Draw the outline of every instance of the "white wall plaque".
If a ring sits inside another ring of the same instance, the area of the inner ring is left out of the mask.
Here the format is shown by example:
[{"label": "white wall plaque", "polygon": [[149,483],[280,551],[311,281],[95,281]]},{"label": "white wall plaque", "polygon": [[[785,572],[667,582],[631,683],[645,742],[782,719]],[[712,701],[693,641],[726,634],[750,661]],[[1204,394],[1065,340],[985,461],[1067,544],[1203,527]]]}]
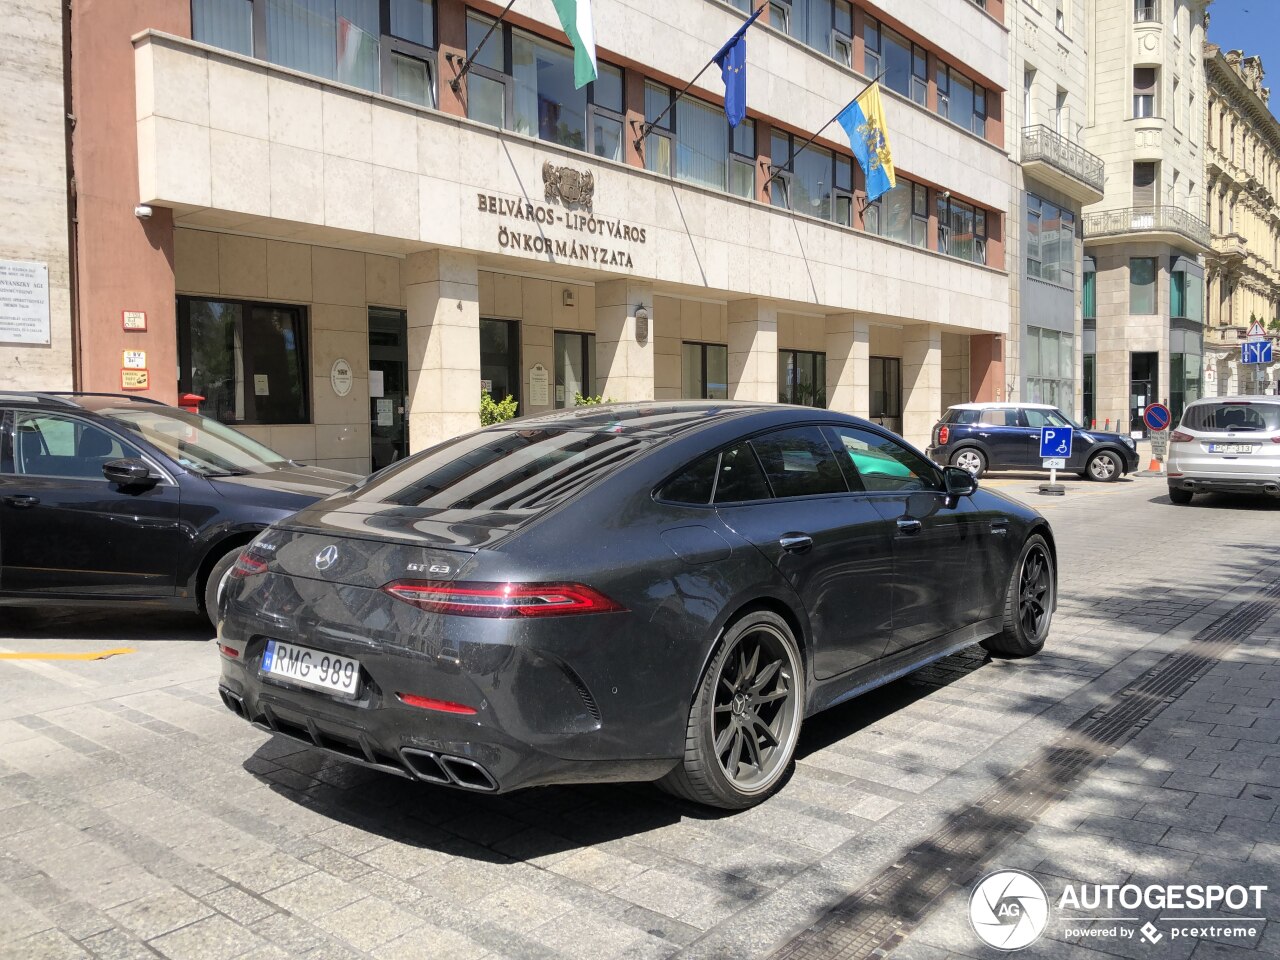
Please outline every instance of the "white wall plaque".
[{"label": "white wall plaque", "polygon": [[385,395],[384,371],[372,369],[369,372],[369,391],[371,399],[381,398]]},{"label": "white wall plaque", "polygon": [[0,260],[0,343],[50,344],[50,324],[48,278],[48,265],[44,262]]},{"label": "white wall plaque", "polygon": [[331,369],[331,386],[337,396],[346,397],[351,391],[353,383],[353,374],[351,366],[347,360],[339,358],[334,363]]},{"label": "white wall plaque", "polygon": [[269,376],[264,374],[254,374],[254,390],[255,396],[269,396]]},{"label": "white wall plaque", "polygon": [[147,369],[147,360],[145,351],[139,350],[125,350],[122,354],[122,367],[129,369]]},{"label": "white wall plaque", "polygon": [[549,406],[549,373],[546,367],[539,362],[531,368],[528,375],[529,383],[529,406]]}]

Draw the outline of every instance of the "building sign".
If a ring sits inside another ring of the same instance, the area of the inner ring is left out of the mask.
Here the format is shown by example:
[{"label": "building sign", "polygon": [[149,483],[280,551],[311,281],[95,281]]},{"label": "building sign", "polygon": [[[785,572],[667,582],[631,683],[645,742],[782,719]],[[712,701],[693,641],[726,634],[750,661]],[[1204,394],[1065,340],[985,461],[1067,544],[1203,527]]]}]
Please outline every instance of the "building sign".
[{"label": "building sign", "polygon": [[[549,262],[629,269],[634,269],[634,257],[647,243],[647,228],[613,218],[595,215],[592,209],[595,193],[595,182],[592,172],[556,166],[548,162],[542,166],[546,203],[485,193],[477,193],[478,212],[497,218],[497,246],[502,250],[545,257]],[[565,209],[557,203],[567,206],[579,206],[586,210]]]},{"label": "building sign", "polygon": [[146,332],[147,328],[147,317],[145,311],[134,311],[126,310],[122,312],[122,323],[123,329],[127,332]]},{"label": "building sign", "polygon": [[147,365],[146,352],[141,350],[125,350],[122,354],[122,368],[129,369],[146,369]]},{"label": "building sign", "polygon": [[353,384],[353,373],[350,363],[346,360],[339,357],[334,363],[331,369],[331,386],[336,395],[340,397],[345,397],[350,394]]},{"label": "building sign", "polygon": [[529,405],[534,406],[549,406],[549,373],[546,367],[540,363],[533,365],[529,372]]},{"label": "building sign", "polygon": [[149,377],[147,369],[121,369],[121,389],[125,391],[149,391]]},{"label": "building sign", "polygon": [[26,344],[50,344],[50,323],[48,277],[48,265],[44,262],[0,260],[0,342]]}]

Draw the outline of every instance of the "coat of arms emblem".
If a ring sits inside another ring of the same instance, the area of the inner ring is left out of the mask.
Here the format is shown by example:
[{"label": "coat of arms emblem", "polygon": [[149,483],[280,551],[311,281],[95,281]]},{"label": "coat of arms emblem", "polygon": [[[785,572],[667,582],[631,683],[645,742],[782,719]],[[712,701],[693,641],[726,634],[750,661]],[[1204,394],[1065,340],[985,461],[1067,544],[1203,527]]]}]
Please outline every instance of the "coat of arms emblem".
[{"label": "coat of arms emblem", "polygon": [[546,201],[551,202],[557,200],[567,204],[580,204],[587,207],[591,206],[594,194],[594,177],[591,172],[575,170],[567,166],[557,167],[548,161],[543,164],[543,175]]}]

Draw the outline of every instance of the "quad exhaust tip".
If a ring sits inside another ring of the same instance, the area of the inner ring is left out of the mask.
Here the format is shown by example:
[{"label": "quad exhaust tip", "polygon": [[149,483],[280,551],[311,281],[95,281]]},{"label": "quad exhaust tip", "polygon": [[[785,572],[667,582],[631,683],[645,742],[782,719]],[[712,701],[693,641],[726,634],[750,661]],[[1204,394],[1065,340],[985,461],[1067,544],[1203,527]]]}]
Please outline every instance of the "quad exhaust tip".
[{"label": "quad exhaust tip", "polygon": [[247,709],[242,698],[227,688],[220,686],[218,691],[221,699],[226,707],[242,719],[248,719],[247,713]]},{"label": "quad exhaust tip", "polygon": [[415,748],[402,748],[401,757],[406,767],[418,778],[427,782],[452,785],[467,789],[485,792],[495,792],[499,785],[483,766],[470,759],[439,754]]}]

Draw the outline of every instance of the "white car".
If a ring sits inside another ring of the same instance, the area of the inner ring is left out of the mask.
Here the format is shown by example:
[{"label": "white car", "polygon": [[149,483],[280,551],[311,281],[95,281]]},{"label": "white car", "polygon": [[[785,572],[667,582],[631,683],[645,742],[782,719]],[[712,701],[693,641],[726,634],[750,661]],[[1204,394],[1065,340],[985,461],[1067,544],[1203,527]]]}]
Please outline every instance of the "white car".
[{"label": "white car", "polygon": [[1280,396],[1248,396],[1202,399],[1188,405],[1177,428],[1169,438],[1167,476],[1170,500],[1176,504],[1189,504],[1196,492],[1226,492],[1263,494],[1280,497]]}]

